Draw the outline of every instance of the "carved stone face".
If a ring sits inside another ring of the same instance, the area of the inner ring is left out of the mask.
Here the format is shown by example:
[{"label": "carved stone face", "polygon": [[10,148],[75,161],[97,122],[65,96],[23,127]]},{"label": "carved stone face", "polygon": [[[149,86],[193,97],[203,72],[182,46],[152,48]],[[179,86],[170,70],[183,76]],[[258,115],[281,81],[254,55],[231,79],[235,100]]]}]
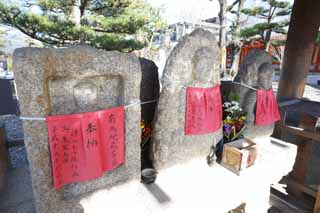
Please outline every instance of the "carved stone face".
[{"label": "carved stone face", "polygon": [[252,64],[247,66],[247,72],[243,74],[242,79],[243,83],[250,86],[256,86],[257,84],[258,79],[257,74],[257,66],[256,64]]},{"label": "carved stone face", "polygon": [[215,59],[213,54],[208,47],[205,47],[198,49],[195,53],[192,60],[193,68],[193,78],[200,83],[209,83],[211,80],[213,76],[214,66]]},{"label": "carved stone face", "polygon": [[258,70],[258,87],[261,89],[270,89],[272,87],[273,75],[273,69],[272,65],[268,63],[265,63],[261,65]]},{"label": "carved stone face", "polygon": [[73,87],[73,92],[76,104],[80,109],[81,111],[84,110],[88,110],[89,107],[97,101],[97,88],[95,84],[91,82],[82,82]]},{"label": "carved stone face", "polygon": [[252,49],[245,57],[241,63],[239,71],[234,79],[235,82],[240,82],[249,86],[254,87],[258,89],[270,89],[272,85],[272,80],[274,70],[272,66],[272,60],[270,55],[265,50],[257,49]]}]

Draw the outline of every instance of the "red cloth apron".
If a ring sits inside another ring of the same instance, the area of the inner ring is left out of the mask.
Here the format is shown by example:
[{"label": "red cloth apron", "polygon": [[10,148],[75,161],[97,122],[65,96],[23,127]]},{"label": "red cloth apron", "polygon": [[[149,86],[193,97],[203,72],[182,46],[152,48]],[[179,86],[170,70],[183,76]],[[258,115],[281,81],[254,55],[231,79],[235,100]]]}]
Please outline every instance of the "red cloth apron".
[{"label": "red cloth apron", "polygon": [[197,135],[206,134],[214,132],[218,130],[222,127],[222,102],[221,98],[220,85],[210,88],[200,88],[188,87],[186,93],[186,105],[185,128],[185,135]]},{"label": "red cloth apron", "polygon": [[281,119],[280,114],[278,109],[278,105],[272,89],[268,89],[270,90],[257,90],[256,95],[257,98],[256,111],[255,125],[267,125],[272,124],[277,121]]}]

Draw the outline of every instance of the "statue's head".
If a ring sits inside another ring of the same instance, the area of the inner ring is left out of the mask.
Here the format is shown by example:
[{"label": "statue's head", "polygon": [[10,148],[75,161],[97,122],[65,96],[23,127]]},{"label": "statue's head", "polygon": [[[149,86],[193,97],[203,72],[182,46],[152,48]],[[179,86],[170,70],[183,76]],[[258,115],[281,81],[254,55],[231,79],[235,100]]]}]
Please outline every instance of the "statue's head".
[{"label": "statue's head", "polygon": [[263,50],[257,49],[252,49],[245,57],[241,65],[238,73],[234,80],[235,82],[239,82],[249,86],[254,87],[258,89],[270,89],[272,86],[272,84],[274,69],[272,65],[272,59],[269,53]]},{"label": "statue's head", "polygon": [[207,83],[211,82],[214,73],[215,57],[213,53],[210,48],[206,47],[202,47],[196,51],[192,59],[193,73],[193,78],[200,83]]},{"label": "statue's head", "polygon": [[96,85],[92,82],[79,82],[73,89],[73,93],[76,104],[80,109],[82,111],[86,111],[90,106],[91,105],[96,103],[98,94],[97,93],[97,89]]},{"label": "statue's head", "polygon": [[258,82],[257,82],[259,89],[270,89],[272,87],[273,75],[273,68],[272,64],[268,63],[264,63],[263,65],[262,63],[258,69]]}]

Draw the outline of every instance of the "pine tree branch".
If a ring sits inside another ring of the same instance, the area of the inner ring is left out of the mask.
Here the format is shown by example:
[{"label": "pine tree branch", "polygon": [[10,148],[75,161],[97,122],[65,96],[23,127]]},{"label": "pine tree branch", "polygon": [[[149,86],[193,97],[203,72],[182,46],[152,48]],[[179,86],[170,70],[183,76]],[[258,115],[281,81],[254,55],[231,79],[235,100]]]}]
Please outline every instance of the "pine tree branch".
[{"label": "pine tree branch", "polygon": [[88,6],[89,2],[89,0],[82,0],[81,3],[80,7],[79,7],[81,15],[81,18],[84,14],[85,10]]},{"label": "pine tree branch", "polygon": [[232,11],[232,10],[236,4],[238,4],[240,0],[236,0],[231,4],[233,5],[228,6],[227,10],[228,12]]},{"label": "pine tree branch", "polygon": [[268,19],[268,16],[260,15],[256,15],[257,18],[266,19]]},{"label": "pine tree branch", "polygon": [[278,7],[274,7],[272,12],[271,15],[271,21],[272,19],[277,8]]},{"label": "pine tree branch", "polygon": [[[28,9],[10,5],[0,1],[0,21],[9,26],[14,27],[26,35],[32,38],[47,44],[57,46],[61,46],[69,44],[85,43],[97,48],[109,50],[130,51],[140,49],[146,45],[144,42],[138,41],[135,37],[128,41],[128,35],[137,35],[139,32],[144,39],[154,30],[157,29],[158,23],[161,19],[159,15],[153,7],[149,6],[142,1],[120,0],[97,1],[89,0],[81,0],[80,6],[77,2],[76,4],[79,8],[82,15],[80,24],[76,26],[73,22],[69,20],[70,13],[72,8],[69,3],[75,1],[54,0],[50,1],[46,0],[37,0],[36,2],[43,12],[39,14],[32,13]],[[96,13],[91,9],[104,7],[104,9]],[[24,0],[33,2],[33,0]]]}]

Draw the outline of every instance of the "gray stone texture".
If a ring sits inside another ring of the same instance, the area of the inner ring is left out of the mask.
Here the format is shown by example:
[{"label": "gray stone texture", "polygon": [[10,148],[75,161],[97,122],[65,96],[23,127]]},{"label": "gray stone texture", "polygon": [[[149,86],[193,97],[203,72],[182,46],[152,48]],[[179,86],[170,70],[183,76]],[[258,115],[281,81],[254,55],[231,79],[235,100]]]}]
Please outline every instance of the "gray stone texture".
[{"label": "gray stone texture", "polygon": [[[13,56],[14,66],[14,71],[21,108],[21,114],[25,116],[44,117],[48,115],[52,115],[78,113],[99,110],[122,105],[126,105],[139,102],[141,75],[141,70],[138,58],[131,54],[121,53],[114,51],[107,52],[84,46],[78,46],[70,48],[56,49],[22,48],[15,51]],[[141,133],[140,126],[140,105],[135,105],[125,109],[125,163],[111,172],[105,173],[103,177],[95,180],[67,185],[62,189],[57,191],[53,189],[53,179],[51,169],[47,127],[44,121],[24,121],[25,142],[30,166],[34,196],[37,212],[83,212],[78,198],[89,192],[104,188],[109,188],[116,184],[135,178],[139,178],[140,172],[140,137]]]},{"label": "gray stone texture", "polygon": [[[240,66],[239,71],[233,81],[252,87],[256,89],[271,89],[272,85],[274,70],[272,64],[271,56],[267,52],[263,50],[257,49],[252,49],[244,59]],[[227,94],[231,92],[235,93],[240,97],[239,104],[242,109],[247,113],[247,121],[248,127],[244,133],[244,136],[248,138],[253,139],[260,136],[270,136],[273,131],[274,125],[260,126],[255,126],[254,123],[255,119],[256,103],[256,91],[247,87],[241,85],[235,84],[229,81],[222,82],[223,103],[228,100]]]},{"label": "gray stone texture", "polygon": [[0,194],[0,213],[35,213],[34,199],[32,191],[30,173],[28,165],[23,166],[15,169],[8,170],[7,174],[7,182],[4,188]]},{"label": "gray stone texture", "polygon": [[22,122],[19,117],[19,116],[11,114],[9,115],[1,115],[0,118],[0,128],[1,126],[5,129],[6,135],[6,139],[8,142],[18,140],[24,139]]},{"label": "gray stone texture", "polygon": [[272,88],[272,83],[274,70],[272,64],[272,59],[270,55],[266,51],[259,49],[252,49],[244,58],[241,64],[238,72],[234,79],[235,82],[243,83],[244,84],[257,89],[268,89]]},{"label": "gray stone texture", "polygon": [[[16,141],[23,140],[24,137],[23,130],[22,120],[20,120],[19,116],[12,114],[8,115],[1,115],[0,118],[0,128],[3,127],[5,132],[5,137],[6,143],[10,144],[11,143]],[[15,168],[26,165],[28,162],[27,163],[26,151],[24,146],[17,146],[13,147],[10,147],[8,150],[10,167]]]},{"label": "gray stone texture", "polygon": [[152,155],[154,166],[158,170],[180,163],[184,163],[194,158],[203,158],[203,162],[206,163],[206,157],[209,153],[211,146],[222,137],[222,131],[217,131],[213,133],[205,135],[199,135],[185,136],[185,129],[186,87],[195,87],[208,88],[220,84],[220,77],[219,64],[220,52],[214,35],[208,31],[201,29],[196,29],[191,34],[184,37],[173,50],[167,60],[162,80],[162,89],[157,107],[152,138]]},{"label": "gray stone texture", "polygon": [[[141,102],[146,102],[155,100],[157,101],[159,97],[160,89],[159,79],[158,74],[158,68],[153,61],[143,58],[140,57],[139,59],[141,67],[142,75],[142,79],[140,89],[140,98]],[[150,123],[153,121],[156,107],[157,103],[155,101],[154,103],[150,103],[141,105],[141,113],[142,121],[143,119],[146,123]]]}]

